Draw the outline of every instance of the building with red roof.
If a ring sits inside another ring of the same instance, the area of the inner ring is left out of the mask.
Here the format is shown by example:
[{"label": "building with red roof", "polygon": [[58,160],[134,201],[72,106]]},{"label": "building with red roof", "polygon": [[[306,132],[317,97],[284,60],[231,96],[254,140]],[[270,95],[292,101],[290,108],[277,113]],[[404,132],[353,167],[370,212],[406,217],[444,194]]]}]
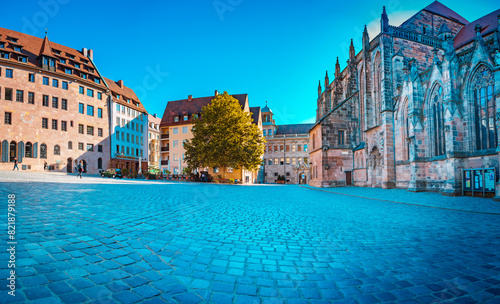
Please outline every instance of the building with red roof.
[{"label": "building with red roof", "polygon": [[370,39],[366,27],[362,37],[362,50],[356,53],[351,42],[348,64],[342,71],[337,59],[334,80],[330,81],[327,72],[323,86],[318,86],[317,113],[316,122],[309,132],[310,138],[311,185],[325,187],[349,185],[390,188],[398,187],[414,191],[436,191],[446,195],[473,195],[498,196],[500,189],[495,172],[499,172],[499,145],[500,110],[496,102],[500,97],[500,9],[471,22],[438,1],[434,1],[398,26],[391,25],[384,6],[381,13],[381,33]]}]

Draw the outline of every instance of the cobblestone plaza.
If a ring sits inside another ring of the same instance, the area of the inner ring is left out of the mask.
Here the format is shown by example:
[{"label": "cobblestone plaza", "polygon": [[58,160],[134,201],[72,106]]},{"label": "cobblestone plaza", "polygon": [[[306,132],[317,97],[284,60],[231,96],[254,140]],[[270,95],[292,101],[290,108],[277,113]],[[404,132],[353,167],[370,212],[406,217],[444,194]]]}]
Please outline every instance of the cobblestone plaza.
[{"label": "cobblestone plaza", "polygon": [[3,231],[7,231],[8,194],[16,195],[15,297],[8,295],[9,257],[6,232],[0,246],[0,303],[136,303],[380,303],[500,303],[500,204],[488,199],[462,197],[452,198],[430,193],[411,193],[400,189],[339,188],[322,191],[293,185],[244,186],[105,179],[87,176],[80,180],[70,175],[16,172],[0,172],[0,187]]}]

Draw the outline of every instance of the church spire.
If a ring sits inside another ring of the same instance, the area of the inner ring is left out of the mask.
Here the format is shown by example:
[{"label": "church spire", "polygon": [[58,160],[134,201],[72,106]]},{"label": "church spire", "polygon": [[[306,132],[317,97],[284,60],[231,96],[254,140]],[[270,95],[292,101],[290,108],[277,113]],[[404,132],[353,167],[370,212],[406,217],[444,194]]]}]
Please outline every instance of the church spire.
[{"label": "church spire", "polygon": [[47,56],[54,57],[47,34],[47,32],[45,32],[45,36],[43,41],[39,56]]},{"label": "church spire", "polygon": [[355,51],[353,43],[353,39],[351,39],[351,43],[349,49],[349,59],[351,63],[355,62]]},{"label": "church spire", "polygon": [[335,77],[336,79],[340,77],[340,66],[338,56],[337,58],[335,68]]},{"label": "church spire", "polygon": [[383,6],[383,12],[381,18],[381,32],[384,33],[388,33],[389,31],[389,20],[386,11],[385,6]]},{"label": "church spire", "polygon": [[322,91],[321,85],[321,82],[319,80],[318,91],[318,99],[321,95]]},{"label": "church spire", "polygon": [[330,83],[329,80],[328,71],[326,71],[325,81],[324,86],[325,84],[325,90],[326,90]]},{"label": "church spire", "polygon": [[363,50],[365,51],[369,51],[369,45],[370,41],[369,36],[367,29],[367,26],[365,25],[362,38]]}]

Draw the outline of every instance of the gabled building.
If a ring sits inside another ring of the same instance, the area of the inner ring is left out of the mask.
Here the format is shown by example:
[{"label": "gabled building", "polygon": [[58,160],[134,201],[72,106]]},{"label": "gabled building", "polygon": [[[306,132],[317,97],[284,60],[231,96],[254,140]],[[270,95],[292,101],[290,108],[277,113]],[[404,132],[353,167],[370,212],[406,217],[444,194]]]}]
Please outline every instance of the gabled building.
[{"label": "gabled building", "polygon": [[93,61],[93,51],[88,49],[77,50],[50,41],[47,35],[43,39],[0,27],[0,143],[1,155],[0,170],[12,170],[14,158],[19,161],[21,170],[43,170],[46,162],[48,170],[73,173],[76,161],[82,160],[86,172],[97,173],[99,169],[106,169],[109,165],[110,151],[108,113],[106,93],[108,89]]},{"label": "gabled building", "polygon": [[397,187],[415,191],[435,191],[447,195],[458,195],[470,193],[488,193],[492,196],[499,192],[495,171],[499,171],[499,124],[500,110],[496,102],[500,96],[500,9],[471,22],[439,2],[435,1],[398,26],[390,25],[385,6],[382,13],[380,34],[370,40],[366,27],[362,37],[362,49],[357,55],[351,42],[347,66],[341,71],[337,60],[334,79],[331,83],[326,74],[324,86],[318,86],[317,122],[310,132],[311,153],[313,172],[310,184],[314,186],[333,186],[351,184],[361,186],[391,188]]},{"label": "gabled building", "polygon": [[110,90],[109,100],[110,120],[111,156],[110,167],[115,168],[127,169],[132,173],[138,173],[140,167],[143,173],[148,170],[148,134],[149,130],[148,119],[148,114],[144,107],[132,89],[125,86],[122,80],[116,82],[112,80],[105,78],[107,84]]},{"label": "gabled building", "polygon": [[[161,169],[164,174],[182,174],[187,165],[184,158],[184,149],[183,145],[185,141],[193,137],[192,130],[194,120],[201,116],[202,107],[207,106],[218,94],[217,90],[213,96],[194,98],[190,94],[187,99],[168,102],[164,112],[160,126],[161,149]],[[226,178],[236,179],[245,183],[256,183],[258,171],[254,172],[242,169],[224,168],[199,168],[206,171],[214,177],[225,175]],[[252,114],[256,125],[262,124],[258,118],[260,109],[259,107],[249,108],[248,94],[237,94],[231,96],[238,100],[243,110]],[[224,175],[223,169],[226,171]]]},{"label": "gabled building", "polygon": [[149,114],[148,117],[148,141],[149,157],[149,161],[148,166],[149,170],[153,170],[156,171],[160,169],[160,127],[161,119],[154,114],[153,115]]}]

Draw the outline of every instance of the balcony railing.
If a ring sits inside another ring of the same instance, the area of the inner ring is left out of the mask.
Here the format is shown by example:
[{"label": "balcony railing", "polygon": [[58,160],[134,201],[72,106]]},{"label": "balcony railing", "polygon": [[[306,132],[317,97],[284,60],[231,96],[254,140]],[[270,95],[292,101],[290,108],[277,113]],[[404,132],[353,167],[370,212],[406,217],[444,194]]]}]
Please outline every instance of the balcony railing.
[{"label": "balcony railing", "polygon": [[168,160],[161,160],[161,165],[168,165]]},{"label": "balcony railing", "polygon": [[169,134],[162,134],[161,137],[161,139],[169,139]]},{"label": "balcony railing", "polygon": [[161,147],[161,152],[169,152],[169,147]]}]

